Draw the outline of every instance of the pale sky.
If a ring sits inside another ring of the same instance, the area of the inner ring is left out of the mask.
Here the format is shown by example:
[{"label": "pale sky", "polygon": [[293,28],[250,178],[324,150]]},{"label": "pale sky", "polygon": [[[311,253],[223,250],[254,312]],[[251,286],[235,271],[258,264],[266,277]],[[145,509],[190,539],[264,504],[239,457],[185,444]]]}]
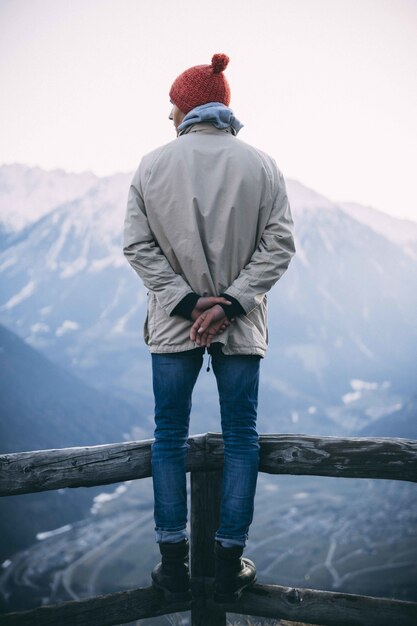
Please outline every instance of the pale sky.
[{"label": "pale sky", "polygon": [[89,170],[102,175],[135,170],[143,154],[176,137],[168,116],[170,109],[168,91],[176,76],[191,65],[210,63],[213,53],[224,52],[231,58],[226,74],[231,86],[233,111],[245,126],[238,137],[272,154],[285,176],[296,179],[333,200],[354,201],[377,208],[399,217],[417,218],[416,150],[417,138],[417,0],[214,0],[203,2],[179,0],[0,0],[0,164],[18,162],[50,169],[59,168],[77,172]]}]

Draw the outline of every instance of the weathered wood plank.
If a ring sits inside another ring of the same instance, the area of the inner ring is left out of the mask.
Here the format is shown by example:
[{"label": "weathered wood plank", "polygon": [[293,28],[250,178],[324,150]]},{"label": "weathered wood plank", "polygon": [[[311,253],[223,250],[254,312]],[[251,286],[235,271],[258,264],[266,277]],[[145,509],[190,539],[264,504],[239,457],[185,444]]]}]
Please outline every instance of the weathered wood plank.
[{"label": "weathered wood plank", "polygon": [[[417,603],[392,599],[273,585],[256,585],[245,592],[236,604],[222,605],[220,610],[239,614],[297,621],[325,626],[414,626],[417,622]],[[148,587],[94,598],[43,607],[29,611],[0,615],[0,626],[75,626],[113,626],[144,618],[190,610],[191,603],[167,604],[152,587]],[[212,582],[211,578],[203,582],[207,593],[206,608],[210,611],[219,611],[219,605],[210,600]],[[222,622],[209,622],[217,626]]]},{"label": "weathered wood plank", "polygon": [[[66,487],[84,487],[109,484],[122,481],[143,478],[151,476],[151,445],[154,440],[144,440],[87,447],[46,450],[0,455],[0,496],[13,495],[50,490]],[[197,435],[189,439],[190,449],[188,469],[199,468],[203,465],[205,456],[205,435]]]},{"label": "weathered wood plank", "polygon": [[365,438],[351,437],[347,438],[284,434],[282,435],[265,435],[261,437],[261,448],[260,471],[274,474],[315,475],[341,477],[392,479],[417,482],[417,440],[398,438]]},{"label": "weathered wood plank", "polygon": [[[314,475],[342,477],[393,479],[417,482],[417,440],[397,438],[353,438],[321,437],[293,434],[260,435],[261,451],[260,471],[273,474]],[[0,495],[13,495],[61,488],[100,485],[151,476],[150,456],[152,440],[138,442],[130,442],[88,447],[6,454],[0,456]],[[187,471],[198,471],[220,469],[223,463],[223,442],[220,434],[210,433],[191,437],[189,441],[190,446],[187,462]]]},{"label": "weathered wood plank", "polygon": [[[304,588],[294,588],[275,585],[262,585],[258,584],[244,592],[240,600],[236,604],[221,605],[228,612],[261,617],[266,617],[327,626],[415,626],[417,622],[417,603],[392,599],[316,590]],[[207,605],[215,604],[211,599]]]},{"label": "weathered wood plank", "polygon": [[66,602],[62,604],[47,606],[23,612],[0,615],[0,626],[114,626],[145,618],[190,610],[191,602],[167,604],[156,590],[152,587],[148,587],[77,601]]},{"label": "weathered wood plank", "polygon": [[[269,435],[260,435],[260,471],[272,474],[315,475],[341,477],[393,479],[417,482],[417,440],[398,438],[321,437],[299,434],[273,434]],[[216,433],[206,433],[207,455],[207,467],[211,468],[218,467],[223,457],[223,445],[221,435]]]},{"label": "weathered wood plank", "polygon": [[205,585],[205,580],[214,577],[214,536],[219,524],[219,516],[221,492],[222,472],[217,470],[205,472],[191,472],[191,526],[192,530],[191,539],[191,570],[193,582],[192,626],[226,626],[226,612],[217,605],[207,606],[206,600],[207,596]]}]

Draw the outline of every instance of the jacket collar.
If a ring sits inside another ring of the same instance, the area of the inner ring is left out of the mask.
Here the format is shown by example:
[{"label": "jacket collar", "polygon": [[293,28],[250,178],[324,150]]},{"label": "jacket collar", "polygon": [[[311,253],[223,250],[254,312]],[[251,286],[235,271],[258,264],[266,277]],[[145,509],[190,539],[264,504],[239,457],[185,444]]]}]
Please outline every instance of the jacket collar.
[{"label": "jacket collar", "polygon": [[216,128],[212,123],[206,122],[198,122],[193,124],[178,132],[176,136],[181,136],[190,133],[194,133],[203,132],[207,134],[214,134],[225,133],[234,135],[236,134],[231,126],[229,126],[223,129]]}]

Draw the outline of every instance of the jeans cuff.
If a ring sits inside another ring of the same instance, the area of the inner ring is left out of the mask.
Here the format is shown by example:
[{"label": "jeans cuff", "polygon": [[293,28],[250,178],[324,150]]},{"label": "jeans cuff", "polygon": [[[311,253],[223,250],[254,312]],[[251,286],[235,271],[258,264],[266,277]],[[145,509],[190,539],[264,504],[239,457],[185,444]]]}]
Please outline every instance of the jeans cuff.
[{"label": "jeans cuff", "polygon": [[228,537],[224,537],[220,535],[216,534],[215,536],[215,540],[221,543],[222,546],[226,548],[238,546],[246,547],[246,538],[242,537],[234,537],[236,538]]},{"label": "jeans cuff", "polygon": [[182,530],[172,531],[156,530],[156,542],[161,543],[175,543],[180,542],[188,538],[188,534],[186,529],[180,529]]}]

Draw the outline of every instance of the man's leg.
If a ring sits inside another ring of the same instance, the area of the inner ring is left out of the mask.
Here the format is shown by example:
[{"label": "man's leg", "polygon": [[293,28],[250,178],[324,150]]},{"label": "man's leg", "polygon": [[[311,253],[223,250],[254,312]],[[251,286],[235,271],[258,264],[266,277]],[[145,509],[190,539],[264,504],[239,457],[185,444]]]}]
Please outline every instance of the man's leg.
[{"label": "man's leg", "polygon": [[243,589],[256,581],[256,568],[249,559],[241,559],[248,535],[249,528],[253,518],[254,503],[259,463],[259,438],[256,428],[260,357],[249,355],[224,355],[219,344],[214,344],[212,350],[213,368],[218,385],[224,446],[224,463],[220,523],[216,535],[216,566],[215,599],[222,601],[231,601],[239,597]]},{"label": "man's leg", "polygon": [[192,392],[202,364],[204,348],[198,348],[190,351],[165,354],[152,354],[153,386],[155,401],[155,441],[152,446],[152,464],[154,499],[154,510],[156,537],[158,542],[176,543],[186,538],[187,508],[185,460],[188,447],[187,440],[189,432],[189,423]]},{"label": "man's leg", "polygon": [[162,592],[167,601],[191,600],[189,566],[189,546],[186,529],[187,517],[186,472],[185,462],[186,458],[192,392],[202,364],[204,349],[199,348],[195,350],[171,354],[152,354],[153,374],[153,384],[155,400],[155,441],[152,447],[152,463],[154,498],[154,510],[156,537],[162,557],[161,562],[152,570],[152,584]]},{"label": "man's leg", "polygon": [[259,376],[259,365],[260,357],[249,355],[224,355],[215,343],[212,356],[213,370],[216,376],[219,393],[223,437],[225,450],[224,455],[223,486],[219,528],[215,538],[225,546],[239,545],[245,546],[250,525],[252,521],[259,462],[259,438],[256,428]]}]

